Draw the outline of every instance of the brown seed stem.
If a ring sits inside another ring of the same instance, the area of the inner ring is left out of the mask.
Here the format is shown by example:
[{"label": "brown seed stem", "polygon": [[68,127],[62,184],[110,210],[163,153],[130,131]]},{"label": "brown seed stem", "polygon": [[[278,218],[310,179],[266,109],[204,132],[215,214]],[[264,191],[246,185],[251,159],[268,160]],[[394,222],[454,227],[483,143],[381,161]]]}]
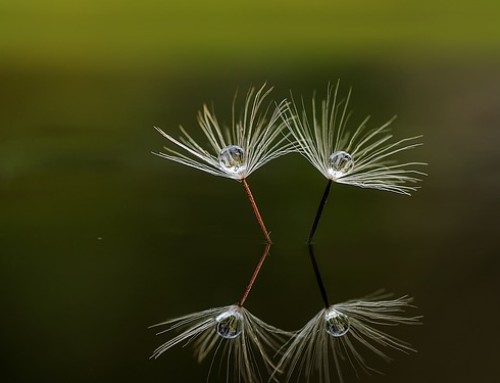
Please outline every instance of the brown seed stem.
[{"label": "brown seed stem", "polygon": [[242,179],[242,182],[249,199],[253,210],[258,222],[268,244],[272,244],[272,240],[271,239],[268,231],[265,225],[261,215],[254,199],[253,195],[247,182],[246,179]]}]

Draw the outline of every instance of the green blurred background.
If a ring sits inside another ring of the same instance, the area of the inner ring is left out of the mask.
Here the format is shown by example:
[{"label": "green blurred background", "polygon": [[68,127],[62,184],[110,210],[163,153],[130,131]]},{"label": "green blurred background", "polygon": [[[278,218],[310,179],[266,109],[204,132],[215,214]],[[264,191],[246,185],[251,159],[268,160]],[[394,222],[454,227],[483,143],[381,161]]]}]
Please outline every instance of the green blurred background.
[{"label": "green blurred background", "polygon": [[[204,102],[214,103],[220,120],[230,121],[230,107],[234,92],[267,82],[275,87],[274,97],[285,97],[290,89],[309,98],[313,91],[324,92],[328,82],[340,78],[344,92],[352,86],[353,125],[370,113],[372,128],[398,115],[393,127],[397,138],[423,134],[425,146],[401,157],[430,163],[422,189],[410,197],[335,185],[317,236],[316,251],[333,301],[360,297],[381,288],[414,296],[426,325],[394,331],[420,351],[413,356],[397,355],[394,364],[374,363],[386,376],[346,375],[346,381],[375,382],[497,382],[499,374],[499,251],[500,131],[500,2],[490,1],[262,1],[37,1],[2,0],[0,6],[0,288],[2,306],[0,340],[2,382],[62,381],[67,382],[204,382],[210,363],[198,366],[187,349],[172,350],[156,361],[147,360],[153,349],[167,338],[157,337],[146,326],[171,317],[233,303],[238,299],[262,250],[262,238],[240,184],[210,176],[152,156],[166,141],[153,130],[154,124],[175,135],[179,124],[197,133],[196,112]],[[276,245],[246,306],[263,320],[286,329],[298,329],[322,307],[303,244],[325,181],[309,164],[295,155],[274,161],[251,177],[250,182]]]}]

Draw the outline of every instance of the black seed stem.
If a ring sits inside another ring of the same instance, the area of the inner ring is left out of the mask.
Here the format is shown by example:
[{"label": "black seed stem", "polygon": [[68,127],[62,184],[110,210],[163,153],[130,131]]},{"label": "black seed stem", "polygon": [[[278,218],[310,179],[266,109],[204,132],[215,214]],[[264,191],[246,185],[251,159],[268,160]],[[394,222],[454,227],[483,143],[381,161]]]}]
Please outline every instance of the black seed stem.
[{"label": "black seed stem", "polygon": [[330,192],[332,184],[333,183],[331,179],[329,179],[318,207],[310,232],[307,242],[309,244],[311,244],[316,231],[320,219],[324,208],[327,202]]}]

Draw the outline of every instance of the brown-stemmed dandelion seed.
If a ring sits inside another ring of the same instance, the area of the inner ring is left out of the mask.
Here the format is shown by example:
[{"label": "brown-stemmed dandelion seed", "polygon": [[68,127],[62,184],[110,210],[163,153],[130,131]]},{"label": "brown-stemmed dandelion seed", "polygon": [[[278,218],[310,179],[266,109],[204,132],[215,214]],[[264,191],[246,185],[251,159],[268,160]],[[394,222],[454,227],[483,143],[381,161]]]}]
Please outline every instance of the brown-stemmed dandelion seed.
[{"label": "brown-stemmed dandelion seed", "polygon": [[344,101],[338,101],[339,81],[335,86],[329,85],[326,99],[322,101],[319,108],[314,96],[312,100],[312,113],[308,114],[303,100],[300,106],[293,102],[289,108],[289,114],[284,121],[288,127],[293,138],[296,148],[328,181],[309,234],[308,242],[312,241],[318,225],[323,209],[327,201],[333,182],[409,195],[413,191],[417,190],[415,184],[424,173],[417,169],[426,163],[418,162],[397,163],[393,157],[401,152],[415,148],[423,144],[417,141],[421,136],[392,141],[393,136],[390,132],[389,126],[394,119],[377,128],[371,129],[367,128],[369,117],[365,118],[354,131],[347,128],[349,117],[348,106],[350,91]]},{"label": "brown-stemmed dandelion seed", "polygon": [[286,127],[286,118],[283,114],[287,106],[288,101],[284,100],[278,104],[272,103],[264,104],[266,98],[272,90],[264,85],[258,89],[251,88],[247,94],[241,114],[236,115],[234,103],[232,123],[230,127],[222,127],[212,111],[205,105],[198,115],[198,123],[207,139],[210,147],[206,149],[191,137],[184,128],[180,127],[182,135],[178,140],[156,127],[159,132],[173,144],[186,152],[182,153],[170,147],[165,147],[166,152],[154,153],[162,157],[205,172],[214,175],[237,180],[243,184],[255,215],[267,242],[271,244],[271,239],[255,201],[247,181],[248,176],[270,161],[293,150],[293,146],[287,139],[287,135],[282,133]]},{"label": "brown-stemmed dandelion seed", "polygon": [[[210,309],[162,322],[151,327],[166,326],[168,327],[157,334],[176,332],[180,333],[157,348],[153,353],[152,358],[157,358],[166,351],[179,344],[193,346],[195,355],[198,362],[202,362],[209,354],[213,354],[209,375],[215,363],[217,354],[221,354],[220,366],[227,374],[226,381],[230,380],[231,376],[238,382],[265,382],[271,374],[278,370],[271,358],[291,335],[291,334],[267,324],[253,315],[243,306],[260,270],[270,251],[270,244],[266,244],[263,253],[247,286],[239,302],[235,304],[223,307]],[[261,364],[265,369],[265,375],[258,369]]]},{"label": "brown-stemmed dandelion seed", "polygon": [[391,294],[377,293],[360,300],[352,300],[342,303],[330,305],[313,250],[312,245],[309,245],[309,253],[324,305],[323,309],[316,315],[283,346],[282,355],[273,378],[283,371],[288,382],[293,376],[304,377],[306,381],[328,383],[338,380],[343,383],[342,363],[350,364],[357,375],[359,368],[367,373],[379,371],[368,365],[362,354],[362,348],[367,349],[386,361],[392,360],[386,353],[386,349],[392,349],[407,353],[415,351],[408,343],[388,334],[384,328],[407,324],[419,324],[421,316],[405,316],[405,311],[412,307],[412,298],[407,296],[391,299]]}]

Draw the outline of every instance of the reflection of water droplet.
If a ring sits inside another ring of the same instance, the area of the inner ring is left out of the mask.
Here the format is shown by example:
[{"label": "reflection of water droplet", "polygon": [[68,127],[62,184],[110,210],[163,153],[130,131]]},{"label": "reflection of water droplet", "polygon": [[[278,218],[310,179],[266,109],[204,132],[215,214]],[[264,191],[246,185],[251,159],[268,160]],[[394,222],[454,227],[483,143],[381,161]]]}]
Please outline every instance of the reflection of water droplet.
[{"label": "reflection of water droplet", "polygon": [[216,326],[217,333],[222,337],[228,339],[232,339],[237,337],[241,334],[242,330],[242,326],[243,318],[240,312],[239,312],[234,309],[229,309],[229,310],[218,315],[216,318],[217,325]]},{"label": "reflection of water droplet", "polygon": [[334,178],[339,178],[343,176],[352,170],[354,166],[354,162],[351,155],[344,151],[335,151],[330,155],[329,159],[329,163],[330,167],[328,169],[329,174]]},{"label": "reflection of water droplet", "polygon": [[326,327],[326,331],[331,335],[335,337],[339,337],[345,335],[349,330],[350,325],[349,324],[349,320],[348,316],[342,313],[331,307],[325,314]]},{"label": "reflection of water droplet", "polygon": [[238,146],[234,145],[229,146],[225,147],[220,151],[219,157],[218,155],[219,164],[223,170],[229,173],[237,173],[241,172],[244,168],[244,152],[242,148]]}]

